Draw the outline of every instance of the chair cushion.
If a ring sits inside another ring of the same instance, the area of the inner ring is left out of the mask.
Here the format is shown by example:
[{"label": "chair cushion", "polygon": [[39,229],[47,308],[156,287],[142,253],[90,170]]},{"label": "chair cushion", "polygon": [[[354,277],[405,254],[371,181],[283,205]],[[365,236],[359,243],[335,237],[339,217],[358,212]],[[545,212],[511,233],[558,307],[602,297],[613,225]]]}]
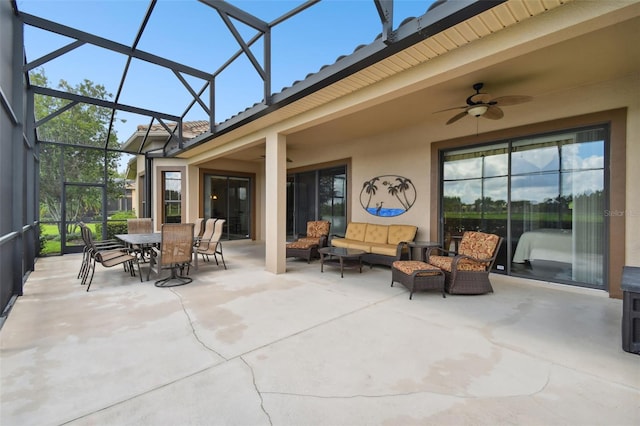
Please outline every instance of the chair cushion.
[{"label": "chair cushion", "polygon": [[287,248],[304,249],[309,249],[313,247],[318,245],[318,242],[310,241],[296,240],[298,241],[291,242],[287,244]]},{"label": "chair cushion", "polygon": [[409,242],[414,240],[417,231],[417,227],[412,225],[389,225],[388,238],[388,244],[396,245],[401,242]]},{"label": "chair cushion", "polygon": [[[461,259],[457,265],[457,270],[462,271],[486,271],[487,264],[483,262],[482,263],[473,261],[469,259]],[[445,256],[429,256],[429,264],[430,264],[448,272],[451,272],[453,257]]]},{"label": "chair cushion", "polygon": [[408,260],[404,261],[400,261],[393,261],[392,267],[403,273],[408,275],[412,275],[415,271],[422,270],[426,270],[431,272],[421,272],[416,275],[421,276],[437,275],[441,273],[440,268],[434,266],[422,261]]},{"label": "chair cushion", "polygon": [[366,229],[367,227],[367,223],[350,222],[347,227],[345,235],[346,240],[347,239],[359,241],[364,241]]},{"label": "chair cushion", "polygon": [[307,224],[307,231],[306,236],[312,238],[319,238],[325,236],[329,234],[330,226],[330,222],[326,221],[309,221]]},{"label": "chair cushion", "polygon": [[303,237],[296,240],[302,243],[305,243],[319,245],[320,243],[321,238],[319,237],[310,238],[308,237]]},{"label": "chair cushion", "polygon": [[366,231],[364,239],[365,242],[369,243],[386,244],[388,237],[388,225],[367,224]]},{"label": "chair cushion", "polygon": [[482,259],[492,258],[496,249],[497,245],[501,238],[497,235],[473,231],[466,231],[463,236],[458,249],[458,253],[472,257]]}]

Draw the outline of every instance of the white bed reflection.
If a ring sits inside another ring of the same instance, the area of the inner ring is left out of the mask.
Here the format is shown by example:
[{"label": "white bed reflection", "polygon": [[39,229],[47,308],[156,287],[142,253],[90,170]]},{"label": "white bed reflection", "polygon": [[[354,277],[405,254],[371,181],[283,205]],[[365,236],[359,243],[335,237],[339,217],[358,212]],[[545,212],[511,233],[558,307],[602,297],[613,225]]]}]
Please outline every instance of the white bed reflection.
[{"label": "white bed reflection", "polygon": [[513,263],[529,263],[535,275],[552,276],[559,278],[571,279],[574,260],[572,234],[571,230],[557,229],[539,229],[537,230],[523,233],[520,238],[512,259]]},{"label": "white bed reflection", "polygon": [[516,263],[522,263],[533,260],[548,260],[572,264],[572,234],[571,230],[557,229],[540,229],[538,230],[523,233],[518,242],[512,261]]}]

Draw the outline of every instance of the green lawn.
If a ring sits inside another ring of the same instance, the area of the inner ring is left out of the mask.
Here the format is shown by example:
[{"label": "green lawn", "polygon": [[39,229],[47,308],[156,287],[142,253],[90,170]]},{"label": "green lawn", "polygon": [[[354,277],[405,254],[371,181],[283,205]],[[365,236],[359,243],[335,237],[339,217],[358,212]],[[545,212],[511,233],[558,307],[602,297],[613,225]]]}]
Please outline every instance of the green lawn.
[{"label": "green lawn", "polygon": [[[41,224],[40,226],[41,238],[44,237],[44,243],[40,253],[42,255],[61,254],[61,246],[60,235],[59,230],[57,225],[53,224]],[[92,231],[95,235],[96,229],[96,224],[89,223],[87,225]],[[79,227],[77,231],[79,233]]]}]

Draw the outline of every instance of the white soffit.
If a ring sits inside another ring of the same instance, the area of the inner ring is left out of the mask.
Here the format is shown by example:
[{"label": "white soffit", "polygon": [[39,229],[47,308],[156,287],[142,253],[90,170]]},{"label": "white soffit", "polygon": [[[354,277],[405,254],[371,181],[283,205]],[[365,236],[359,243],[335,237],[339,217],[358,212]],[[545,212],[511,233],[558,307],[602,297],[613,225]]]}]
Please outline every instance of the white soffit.
[{"label": "white soffit", "polygon": [[[422,64],[436,57],[452,51],[471,42],[479,39],[574,0],[510,0],[429,38],[365,69],[345,78],[338,82],[284,108],[288,112],[287,116],[299,114],[379,82],[394,75]],[[286,118],[280,115],[280,119]]]}]

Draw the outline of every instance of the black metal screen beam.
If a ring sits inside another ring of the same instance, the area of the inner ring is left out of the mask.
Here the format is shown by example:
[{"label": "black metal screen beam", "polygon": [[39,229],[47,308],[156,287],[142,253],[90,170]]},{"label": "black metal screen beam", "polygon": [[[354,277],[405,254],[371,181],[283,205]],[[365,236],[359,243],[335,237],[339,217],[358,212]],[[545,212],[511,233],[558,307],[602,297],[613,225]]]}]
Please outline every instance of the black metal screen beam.
[{"label": "black metal screen beam", "polygon": [[[394,42],[388,45],[380,39],[355,51],[350,55],[295,84],[293,86],[271,96],[271,103],[267,105],[257,105],[216,126],[216,134],[206,133],[189,141],[185,145],[185,150],[202,144],[214,138],[229,132],[248,123],[305,97],[393,55],[432,36],[469,19],[508,0],[458,0],[446,2],[419,17],[404,24],[394,32]],[[174,155],[180,154],[180,150],[173,150],[169,154]]]},{"label": "black metal screen beam", "polygon": [[75,49],[85,44],[86,43],[82,41],[77,40],[52,52],[35,60],[28,63],[23,67],[24,71],[29,71],[49,61],[54,59]]},{"label": "black metal screen beam", "polygon": [[[156,3],[156,0],[151,0],[150,4],[145,15],[130,50],[135,50],[139,42],[149,20]],[[116,94],[114,100],[117,104],[119,101],[132,59],[132,56],[127,56],[127,58]],[[111,115],[108,131],[104,145],[106,149],[108,146],[115,119],[116,109],[113,109]]]},{"label": "black metal screen beam", "polygon": [[169,60],[165,58],[139,50],[133,50],[131,47],[85,32],[41,18],[21,12],[20,17],[25,24],[62,35],[122,54],[127,55],[160,66],[172,69],[204,80],[208,80],[211,74],[183,64]]},{"label": "black metal screen beam", "polygon": [[18,125],[19,121],[15,113],[12,108],[10,103],[8,99],[3,92],[1,86],[0,88],[0,103],[2,104],[3,108],[9,117],[13,125]]},{"label": "black metal screen beam", "polygon": [[[194,94],[194,99],[190,101],[181,116],[183,121],[187,114],[195,104],[196,102],[202,95],[207,88],[207,87],[211,86],[209,103],[210,101],[211,108],[207,108],[206,110],[208,113],[209,119],[211,124],[210,129],[212,132],[214,129],[214,106],[215,99],[213,87],[214,87],[213,80],[204,84],[200,91]],[[204,104],[199,101],[202,106]]]},{"label": "black metal screen beam", "polygon": [[269,23],[269,27],[273,27],[282,22],[307,9],[315,4],[320,2],[320,0],[309,0],[304,3],[284,14]]},{"label": "black metal screen beam", "polygon": [[148,140],[149,134],[154,121],[154,118],[152,118],[149,124],[146,129],[145,134],[141,142],[140,146],[138,150],[138,154],[143,154],[143,149],[145,145]]},{"label": "black metal screen beam", "polygon": [[135,155],[140,153],[130,151],[126,151],[121,149],[105,148],[101,146],[96,146],[84,145],[76,143],[69,143],[53,141],[39,139],[38,142],[40,144],[45,144],[59,146],[72,149],[94,150],[94,151],[98,150],[103,152],[124,153]]},{"label": "black metal screen beam", "polygon": [[36,122],[35,125],[36,128],[44,124],[50,120],[70,109],[79,103],[78,101],[72,101],[62,107],[56,111],[41,119]]},{"label": "black metal screen beam", "polygon": [[[242,50],[250,61],[262,79],[265,80],[266,76],[265,72],[262,67],[257,60],[242,37],[233,24],[226,13],[219,12],[222,19],[225,24],[240,46]],[[263,35],[267,33],[268,29],[267,31],[262,31]],[[266,39],[265,42],[266,45]]]},{"label": "black metal screen beam", "polygon": [[143,217],[152,217],[152,203],[153,199],[152,190],[153,163],[153,161],[150,157],[145,155],[144,187],[144,199],[145,203],[144,208]]},{"label": "black metal screen beam", "polygon": [[268,31],[269,27],[267,23],[241,9],[236,7],[225,1],[219,0],[198,0],[201,2],[215,9],[222,14],[228,15],[241,22],[254,28],[259,31],[264,32]]},{"label": "black metal screen beam", "polygon": [[34,92],[33,93],[54,97],[65,99],[112,109],[120,110],[136,114],[176,121],[176,122],[180,122],[181,118],[177,116],[160,112],[145,109],[117,103],[108,100],[98,99],[76,94],[38,86],[31,86]]},{"label": "black metal screen beam", "polygon": [[393,32],[393,0],[374,0],[375,5],[382,24],[382,41],[386,44],[390,44],[394,41]]},{"label": "black metal screen beam", "polygon": [[205,112],[208,114],[210,113],[210,110],[208,106],[204,103],[200,97],[189,84],[183,76],[178,72],[174,70],[174,73],[184,86],[187,89],[194,99],[195,102],[198,102]]}]

